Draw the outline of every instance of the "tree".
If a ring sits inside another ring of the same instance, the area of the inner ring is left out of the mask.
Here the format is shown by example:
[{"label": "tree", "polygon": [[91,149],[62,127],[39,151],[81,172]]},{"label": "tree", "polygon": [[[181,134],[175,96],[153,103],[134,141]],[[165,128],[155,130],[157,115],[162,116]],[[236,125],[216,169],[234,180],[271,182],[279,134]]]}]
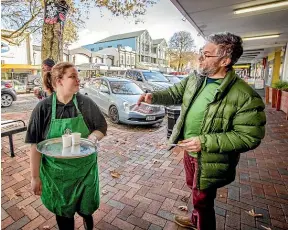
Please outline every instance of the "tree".
[{"label": "tree", "polygon": [[177,70],[180,71],[185,64],[187,64],[189,57],[192,54],[188,52],[191,52],[195,46],[194,45],[194,41],[189,32],[184,31],[180,31],[180,32],[173,33],[175,34],[170,38],[169,45],[169,51],[170,59],[172,62],[172,66],[176,61],[177,65]]},{"label": "tree", "polygon": [[[64,3],[66,1],[40,0],[19,0],[11,1],[2,1],[1,16],[3,26],[9,30],[2,30],[1,39],[13,45],[19,45],[25,38],[31,34],[33,34],[37,41],[42,39],[42,59],[49,57],[57,61],[62,60],[62,55],[52,53],[50,50],[55,50],[55,48],[51,49],[51,47],[57,47],[58,42],[61,46],[58,53],[62,53],[63,45],[74,42],[78,38],[77,34],[79,27],[84,25],[84,21],[80,17],[85,15],[85,7],[75,9],[72,1],[67,1],[68,5],[71,9],[67,17],[65,28],[62,22],[61,33],[54,31],[54,34],[50,29],[50,37],[47,33],[48,27],[44,21],[45,7],[47,2],[60,3]],[[57,42],[54,42],[50,39],[54,37],[57,37]],[[59,29],[60,22],[53,26]],[[46,35],[41,36],[43,32]],[[50,42],[50,45],[44,45]],[[56,34],[57,36],[51,36]]]},{"label": "tree", "polygon": [[91,7],[95,6],[101,9],[106,8],[115,16],[133,17],[138,22],[138,17],[145,14],[147,7],[156,4],[158,0],[13,0],[15,1],[5,0],[1,2],[2,7],[1,12],[2,23],[6,29],[12,29],[1,34],[1,39],[15,45],[20,43],[22,41],[30,34],[42,33],[42,60],[49,57],[58,62],[62,60],[63,47],[65,42],[70,43],[77,39],[77,33],[79,28],[84,25],[83,18],[88,15]]},{"label": "tree", "polygon": [[176,69],[179,71],[183,71],[184,66],[185,68],[196,69],[198,60],[198,56],[195,52],[191,51],[189,52],[183,52],[180,64],[180,68],[178,69],[179,65],[179,57],[176,53],[172,52],[169,53],[170,59],[170,67]]}]

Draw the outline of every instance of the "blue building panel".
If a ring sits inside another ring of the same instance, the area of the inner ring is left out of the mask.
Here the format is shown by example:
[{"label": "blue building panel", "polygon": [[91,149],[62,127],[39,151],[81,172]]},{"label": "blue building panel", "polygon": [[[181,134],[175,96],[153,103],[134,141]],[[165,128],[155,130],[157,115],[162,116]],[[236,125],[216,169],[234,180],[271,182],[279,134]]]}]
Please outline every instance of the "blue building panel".
[{"label": "blue building panel", "polygon": [[95,52],[101,49],[112,47],[118,48],[116,47],[119,45],[121,45],[123,47],[127,46],[131,47],[133,51],[136,51],[136,37],[134,38],[130,38],[122,39],[111,41],[95,43],[96,44],[91,44],[83,46],[85,48],[90,50],[91,51],[95,51]]}]

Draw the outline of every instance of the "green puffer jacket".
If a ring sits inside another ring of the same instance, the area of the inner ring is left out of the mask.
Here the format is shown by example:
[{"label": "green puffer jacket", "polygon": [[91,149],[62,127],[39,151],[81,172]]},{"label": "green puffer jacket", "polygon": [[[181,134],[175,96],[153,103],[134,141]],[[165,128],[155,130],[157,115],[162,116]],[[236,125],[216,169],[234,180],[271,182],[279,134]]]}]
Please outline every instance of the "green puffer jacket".
[{"label": "green puffer jacket", "polygon": [[[240,153],[256,148],[260,143],[265,134],[266,117],[264,111],[265,106],[260,96],[246,83],[236,75],[234,71],[229,71],[217,91],[213,101],[209,104],[205,114],[201,129],[200,137],[202,150],[198,154],[198,182],[197,187],[201,190],[213,187],[219,188],[228,184],[235,180],[236,168],[239,161]],[[152,102],[154,104],[173,105],[182,103],[180,115],[175,125],[169,143],[176,143],[182,139],[183,127],[186,115],[195,96],[205,80],[205,77],[194,76],[190,76],[166,90],[153,93]]]}]

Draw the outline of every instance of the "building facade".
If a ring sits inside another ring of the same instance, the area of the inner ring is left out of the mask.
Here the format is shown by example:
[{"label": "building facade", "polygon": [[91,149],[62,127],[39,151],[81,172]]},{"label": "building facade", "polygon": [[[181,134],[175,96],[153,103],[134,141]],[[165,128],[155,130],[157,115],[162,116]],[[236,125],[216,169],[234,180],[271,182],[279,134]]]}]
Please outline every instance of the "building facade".
[{"label": "building facade", "polygon": [[[15,39],[14,44],[9,44],[9,41],[1,40],[1,80],[13,80],[17,81],[22,84],[26,84],[28,76],[33,75],[39,74],[41,67],[37,61],[34,61],[35,55],[33,50],[32,41],[32,36],[28,34],[23,41],[19,42]],[[3,29],[2,32],[6,32]]]},{"label": "building facade", "polygon": [[104,48],[97,51],[92,51],[88,49],[82,47],[78,47],[80,48],[73,49],[66,51],[65,50],[66,56],[68,60],[76,65],[86,64],[89,63],[93,64],[97,64],[109,67],[110,67],[133,68],[135,68],[136,60],[136,53],[137,52],[133,51],[131,47],[125,47],[113,48],[115,47]]},{"label": "building facade", "polygon": [[[144,66],[159,67],[167,67],[168,65],[167,48],[167,44],[165,39],[159,39],[153,40],[147,30],[139,31],[111,36],[91,44],[84,46],[84,48],[88,49],[93,52],[97,52],[102,50],[106,48],[122,48],[127,46],[133,49],[131,50],[136,52],[135,64],[136,68],[140,68]],[[120,64],[125,63],[124,56],[122,58],[120,55]],[[126,59],[126,62],[130,59]]]}]

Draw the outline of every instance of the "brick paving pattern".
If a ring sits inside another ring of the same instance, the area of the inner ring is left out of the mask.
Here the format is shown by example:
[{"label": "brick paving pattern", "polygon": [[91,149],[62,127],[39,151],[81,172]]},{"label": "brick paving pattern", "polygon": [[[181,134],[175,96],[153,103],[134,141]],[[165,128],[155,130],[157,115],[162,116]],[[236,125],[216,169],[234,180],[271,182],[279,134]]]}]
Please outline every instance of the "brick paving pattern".
[{"label": "brick paving pattern", "polygon": [[[102,194],[100,207],[94,214],[95,229],[104,230],[138,230],[142,229],[157,230],[177,230],[184,229],[173,224],[173,218],[175,214],[188,214],[178,209],[179,205],[186,205],[183,199],[191,194],[185,183],[185,175],[183,169],[182,159],[183,155],[180,151],[167,151],[164,146],[166,139],[166,126],[152,132],[140,131],[136,132],[110,127],[108,131],[108,135],[102,142],[99,157],[100,179]],[[288,123],[285,119],[284,113],[267,108],[266,112],[268,120],[266,137],[262,143],[257,149],[242,154],[238,167],[238,172],[235,182],[218,190],[216,202],[217,224],[217,230],[226,230],[237,229],[248,230],[270,228],[274,230],[281,229],[288,229]],[[10,158],[9,151],[8,138],[2,138],[2,164],[1,168],[2,174],[1,213],[2,229],[13,230],[21,229],[26,230],[58,229],[54,215],[43,206],[39,197],[32,195],[30,190],[29,145],[24,144],[25,133],[14,135],[16,158]],[[23,119],[28,121],[31,112],[27,111],[26,113],[2,114],[2,118],[9,119]],[[82,219],[76,215],[75,225],[77,229],[84,229]],[[253,208],[256,213],[261,213],[264,217],[254,218],[246,213]],[[110,173],[113,169],[121,174],[120,178],[112,178]]]}]

